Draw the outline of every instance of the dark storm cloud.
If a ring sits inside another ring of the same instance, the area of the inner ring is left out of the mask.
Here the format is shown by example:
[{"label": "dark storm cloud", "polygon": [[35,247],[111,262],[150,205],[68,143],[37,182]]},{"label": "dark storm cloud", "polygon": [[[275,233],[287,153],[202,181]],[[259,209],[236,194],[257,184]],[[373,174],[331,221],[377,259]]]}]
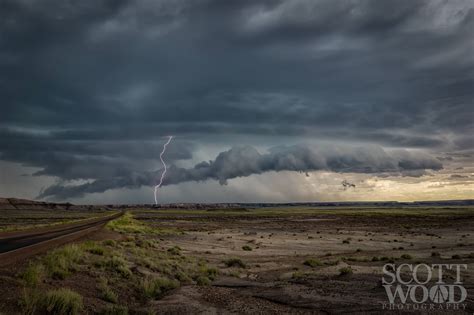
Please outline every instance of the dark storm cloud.
[{"label": "dark storm cloud", "polygon": [[[319,148],[300,145],[288,147],[277,147],[270,149],[269,153],[261,154],[254,148],[250,146],[236,147],[221,153],[212,161],[204,161],[197,164],[192,168],[181,168],[174,166],[169,167],[168,172],[163,185],[178,184],[183,182],[194,181],[217,180],[221,185],[225,185],[229,179],[248,176],[270,172],[290,171],[301,172],[324,170],[343,173],[353,172],[358,173],[388,173],[392,175],[404,175],[414,171],[435,170],[441,169],[442,165],[437,159],[425,154],[403,150],[386,151],[377,146],[355,148],[349,147],[333,147]],[[135,173],[131,176],[120,176],[96,180],[85,184],[73,186],[53,185],[44,190],[38,197],[64,199],[82,196],[87,193],[98,193],[117,188],[137,188],[155,185],[160,172],[149,172]]]},{"label": "dark storm cloud", "polygon": [[[21,131],[14,131],[7,129],[0,129],[0,143],[3,147],[8,149],[0,153],[0,160],[19,162],[26,166],[43,168],[33,174],[55,176],[65,180],[82,179],[98,179],[107,177],[128,176],[137,171],[144,171],[146,167],[161,166],[160,161],[146,165],[145,161],[157,161],[165,139],[153,141],[149,140],[133,141],[117,139],[73,140],[69,139],[65,140],[61,137],[56,137],[55,133],[49,134],[32,134]],[[192,156],[193,144],[177,138],[167,152],[167,160],[172,161],[190,159]]]},{"label": "dark storm cloud", "polygon": [[[204,135],[237,135],[298,136],[323,140],[376,144],[388,147],[422,148],[437,151],[472,150],[473,117],[474,81],[474,6],[471,2],[453,1],[377,1],[279,0],[227,1],[216,0],[70,1],[0,0],[0,159],[42,168],[37,174],[57,176],[61,180],[92,179],[100,182],[121,177],[122,188],[150,181],[143,174],[145,166],[142,160],[156,158],[162,136],[170,134],[192,138]],[[170,153],[170,160],[190,159],[193,146],[178,141]],[[405,168],[421,168],[407,161]]]},{"label": "dark storm cloud", "polygon": [[[232,125],[266,123],[273,125],[305,125],[311,130],[326,129],[330,133],[338,122],[354,129],[410,128],[414,136],[458,128],[473,128],[464,115],[471,108],[473,78],[472,41],[473,10],[462,6],[446,17],[436,15],[454,5],[421,1],[299,1],[98,1],[81,3],[49,1],[3,1],[0,49],[3,57],[1,81],[2,122],[25,125],[62,126],[80,129],[89,124],[98,129],[121,123],[129,124],[139,122],[150,125],[166,122],[172,131],[186,126],[187,122],[222,123],[224,131],[232,133]],[[198,128],[184,129],[183,133],[210,132],[205,125]],[[445,19],[450,25],[435,25]],[[437,126],[430,125],[433,119],[438,121]]]}]

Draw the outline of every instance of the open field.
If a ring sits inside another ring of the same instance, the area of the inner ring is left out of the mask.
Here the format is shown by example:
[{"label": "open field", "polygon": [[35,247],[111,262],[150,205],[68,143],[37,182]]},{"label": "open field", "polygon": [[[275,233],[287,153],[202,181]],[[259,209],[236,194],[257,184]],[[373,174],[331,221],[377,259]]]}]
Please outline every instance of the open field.
[{"label": "open field", "polygon": [[[0,308],[5,314],[53,312],[61,305],[80,314],[194,314],[198,313],[219,314],[235,313],[256,314],[337,314],[342,312],[380,314],[388,300],[384,289],[381,284],[382,266],[387,263],[399,264],[404,263],[465,263],[468,268],[462,272],[463,284],[469,295],[462,308],[456,313],[471,314],[474,310],[474,207],[465,206],[419,207],[338,207],[330,208],[292,207],[217,209],[133,209],[120,218],[109,223],[106,229],[76,243],[59,248],[20,264],[0,269],[2,282]],[[455,274],[450,270],[447,274],[451,279]]]}]

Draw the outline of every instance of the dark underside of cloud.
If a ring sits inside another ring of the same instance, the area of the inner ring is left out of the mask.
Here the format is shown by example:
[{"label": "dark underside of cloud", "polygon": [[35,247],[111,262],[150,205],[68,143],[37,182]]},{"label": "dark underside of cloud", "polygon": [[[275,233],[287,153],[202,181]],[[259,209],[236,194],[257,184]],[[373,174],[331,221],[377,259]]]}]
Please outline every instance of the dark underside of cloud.
[{"label": "dark underside of cloud", "polygon": [[[334,147],[320,151],[312,146],[273,147],[268,153],[262,154],[250,146],[235,147],[218,155],[215,160],[198,163],[192,168],[182,168],[171,166],[164,181],[163,185],[168,185],[191,181],[217,180],[222,184],[227,184],[227,180],[240,177],[245,177],[272,171],[276,172],[287,171],[304,172],[322,170],[344,173],[350,172],[357,173],[376,173],[396,175],[411,175],[420,171],[442,169],[442,164],[436,159],[423,153],[401,150],[388,152],[379,147],[350,148]],[[114,177],[96,180],[85,184],[73,186],[53,185],[44,190],[37,198],[49,198],[64,199],[83,196],[88,193],[100,193],[110,189],[125,188],[137,188],[155,185],[161,171],[137,173],[127,177]]]}]

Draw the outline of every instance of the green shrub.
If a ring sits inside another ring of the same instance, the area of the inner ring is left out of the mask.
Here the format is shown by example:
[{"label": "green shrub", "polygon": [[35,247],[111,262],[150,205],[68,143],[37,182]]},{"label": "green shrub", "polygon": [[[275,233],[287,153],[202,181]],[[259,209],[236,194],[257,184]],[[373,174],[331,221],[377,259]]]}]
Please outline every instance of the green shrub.
[{"label": "green shrub", "polygon": [[162,277],[148,277],[141,280],[141,285],[142,291],[145,297],[155,299],[160,297],[169,291],[178,287],[179,286],[179,282]]},{"label": "green shrub", "polygon": [[61,315],[66,314],[73,315],[80,314],[83,309],[83,303],[82,296],[75,292],[69,289],[65,288],[60,288],[60,289],[48,291],[45,295],[42,303],[46,311],[50,314],[54,314]]},{"label": "green shrub", "polygon": [[253,250],[252,247],[248,246],[249,245],[245,245],[241,247],[243,248],[242,249],[245,251],[252,251]]},{"label": "green shrub", "polygon": [[374,256],[373,258],[372,256],[372,261],[375,262],[380,260],[380,258],[376,256]]},{"label": "green shrub", "polygon": [[313,268],[317,266],[321,266],[322,264],[319,260],[315,259],[308,259],[304,261],[303,264],[310,267],[314,267]]},{"label": "green shrub", "polygon": [[407,254],[404,254],[400,256],[402,258],[400,259],[405,259],[409,260],[413,258],[411,255]]},{"label": "green shrub", "polygon": [[175,246],[171,248],[170,248],[166,251],[169,251],[167,252],[173,255],[180,255],[181,253],[181,248],[179,246]]},{"label": "green shrub", "polygon": [[350,267],[344,267],[339,269],[339,274],[342,276],[347,275],[351,275],[353,272],[352,268]]},{"label": "green shrub", "polygon": [[197,285],[204,286],[205,286],[209,285],[211,281],[210,280],[208,277],[200,275],[200,276],[197,277],[196,280]]},{"label": "green shrub", "polygon": [[237,258],[231,258],[224,261],[224,262],[227,267],[233,267],[246,268],[246,266],[244,262],[241,259]]},{"label": "green shrub", "polygon": [[205,266],[201,266],[200,269],[200,273],[204,276],[210,279],[210,280],[214,280],[217,278],[218,274],[218,270],[215,268]]}]

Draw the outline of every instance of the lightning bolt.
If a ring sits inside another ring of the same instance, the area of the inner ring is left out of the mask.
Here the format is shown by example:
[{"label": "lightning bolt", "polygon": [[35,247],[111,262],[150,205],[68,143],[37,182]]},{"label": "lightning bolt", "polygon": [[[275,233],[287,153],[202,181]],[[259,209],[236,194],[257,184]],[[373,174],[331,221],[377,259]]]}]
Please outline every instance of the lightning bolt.
[{"label": "lightning bolt", "polygon": [[160,154],[159,156],[162,163],[164,167],[163,171],[161,175],[159,183],[154,187],[154,194],[155,204],[157,205],[158,203],[157,198],[157,194],[158,190],[161,186],[163,182],[164,177],[167,171],[167,166],[164,160],[163,161],[163,156],[166,151],[167,146],[168,146],[171,141],[173,137],[174,136],[168,136],[168,141],[163,145],[163,149]]}]

